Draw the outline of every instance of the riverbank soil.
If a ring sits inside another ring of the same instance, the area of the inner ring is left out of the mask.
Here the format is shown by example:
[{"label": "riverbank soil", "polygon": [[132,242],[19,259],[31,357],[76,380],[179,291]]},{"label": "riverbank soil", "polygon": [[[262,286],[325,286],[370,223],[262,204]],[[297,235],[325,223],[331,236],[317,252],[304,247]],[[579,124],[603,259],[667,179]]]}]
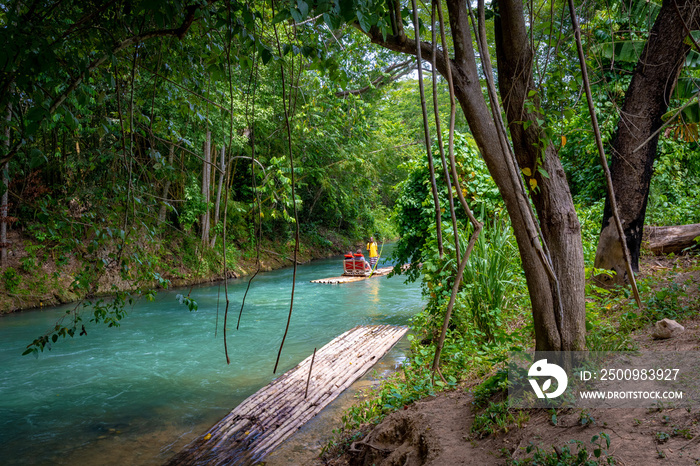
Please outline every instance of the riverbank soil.
[{"label": "riverbank soil", "polygon": [[[316,463],[335,466],[360,465],[408,466],[427,465],[544,465],[614,464],[623,465],[700,465],[700,409],[577,409],[559,410],[554,418],[552,410],[535,410],[511,411],[513,418],[499,427],[494,423],[495,432],[481,439],[471,432],[475,417],[484,411],[474,407],[468,387],[424,399],[390,415],[377,425],[348,439],[349,449],[343,452],[330,452]],[[651,257],[644,260],[641,274],[650,274],[687,285],[685,302],[698,303],[700,276],[697,259]],[[700,351],[700,317],[696,308],[693,317],[680,321],[686,332],[667,340],[656,340],[651,337],[653,326],[648,326],[633,333],[632,337],[641,351]],[[604,435],[610,436],[609,448]]]},{"label": "riverbank soil", "polygon": [[[88,252],[76,250],[68,254],[64,252],[58,253],[48,244],[43,244],[25,235],[19,230],[13,230],[8,233],[10,245],[7,267],[0,269],[0,315],[21,310],[59,305],[77,301],[85,297],[73,285],[76,279],[88,264]],[[201,244],[197,239],[187,239],[181,236],[173,238],[163,238],[158,244],[141,245],[147,257],[140,259],[153,264],[153,271],[169,282],[169,287],[181,287],[223,280],[223,264],[220,244],[215,250],[199,251]],[[348,239],[328,230],[320,230],[318,235],[312,238],[302,236],[297,262],[302,263],[335,255],[359,246]],[[111,251],[105,249],[93,254],[92,262],[104,260],[107,265],[97,279],[96,295],[111,295],[115,290],[127,291],[145,287],[162,288],[161,284],[154,280],[150,283],[137,283],[123,279],[118,266],[108,260]],[[292,265],[294,242],[290,241],[263,239],[260,249],[260,271],[269,271]],[[254,273],[258,266],[255,249],[245,242],[237,243],[229,244],[228,278],[236,278]]]}]

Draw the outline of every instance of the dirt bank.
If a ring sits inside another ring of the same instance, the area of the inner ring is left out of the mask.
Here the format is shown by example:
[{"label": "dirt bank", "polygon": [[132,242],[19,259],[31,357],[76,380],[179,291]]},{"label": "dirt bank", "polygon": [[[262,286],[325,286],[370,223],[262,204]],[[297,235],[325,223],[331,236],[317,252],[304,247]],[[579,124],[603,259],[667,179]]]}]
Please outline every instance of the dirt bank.
[{"label": "dirt bank", "polygon": [[[502,423],[493,415],[493,433],[477,436],[471,430],[476,416],[483,413],[485,408],[476,408],[468,386],[458,390],[447,392],[421,400],[387,417],[376,426],[368,426],[354,437],[348,450],[328,455],[309,464],[341,466],[378,465],[390,466],[447,465],[590,465],[597,464],[642,465],[664,464],[700,466],[700,413],[699,409],[674,409],[661,406],[654,409],[584,409],[511,411],[513,417]],[[675,273],[683,258],[664,259],[650,258],[643,265],[642,274],[653,274],[661,279],[687,284],[686,303],[694,303],[695,313],[681,322],[687,331],[669,340],[654,340],[651,335],[654,328],[650,325],[631,334],[638,348],[645,351],[700,351],[700,311],[697,306],[700,289],[700,271],[697,260]],[[608,447],[605,435],[611,440]]]},{"label": "dirt bank", "polygon": [[[11,231],[9,235],[11,246],[7,267],[0,270],[0,314],[35,308],[59,305],[74,302],[84,297],[85,293],[74,286],[75,282],[86,269],[85,252],[76,250],[70,254],[55,254],[50,248],[30,239],[17,231]],[[169,282],[168,287],[182,287],[217,281],[224,278],[221,254],[214,251],[208,251],[199,258],[185,258],[183,242],[164,240],[162,244],[149,246],[146,260],[153,263],[153,271]],[[302,263],[339,254],[349,248],[358,247],[347,239],[329,232],[324,239],[302,237],[297,262]],[[94,296],[113,294],[115,290],[130,291],[140,288],[163,288],[157,280],[148,281],[124,280],[115,262],[95,275],[96,284]],[[268,271],[292,265],[293,243],[280,241],[264,240],[260,248],[260,271]],[[229,245],[228,278],[237,278],[254,273],[257,269],[256,251],[244,244]],[[106,259],[111,251],[103,250],[98,254]]]},{"label": "dirt bank", "polygon": [[[590,441],[602,432],[610,437],[610,447],[601,450],[601,464],[606,464],[608,454],[619,465],[649,465],[653,464],[700,465],[700,411],[684,409],[571,409],[558,412],[554,425],[551,410],[523,410],[521,427],[512,424],[503,431],[480,440],[470,432],[475,415],[481,411],[474,408],[469,391],[460,390],[445,393],[419,401],[402,411],[394,413],[368,432],[361,440],[353,443],[351,449],[341,457],[318,460],[314,463],[337,466],[356,465],[412,466],[423,465],[459,465],[482,466],[516,464],[551,464],[574,465],[597,460],[595,456],[596,445]],[[671,340],[652,340],[649,328],[635,336],[643,350],[700,351],[700,318],[682,322],[687,330],[680,338]],[[565,446],[575,455],[585,447],[584,462],[573,459],[567,462]],[[544,462],[544,455],[556,458],[561,462]]]}]

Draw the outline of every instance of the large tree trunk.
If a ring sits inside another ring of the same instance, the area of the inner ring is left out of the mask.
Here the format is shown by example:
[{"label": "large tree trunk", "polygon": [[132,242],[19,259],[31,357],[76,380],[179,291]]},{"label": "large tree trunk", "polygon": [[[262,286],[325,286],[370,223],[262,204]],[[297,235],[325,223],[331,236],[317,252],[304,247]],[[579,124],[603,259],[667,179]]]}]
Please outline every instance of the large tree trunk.
[{"label": "large tree trunk", "polygon": [[[585,344],[584,266],[579,224],[564,173],[554,149],[548,146],[543,164],[550,178],[536,177],[540,191],[534,198],[544,237],[549,246],[555,274],[560,288],[558,293],[538,252],[538,237],[531,233],[537,230],[527,209],[529,199],[514,181],[520,176],[519,168],[510,163],[510,153],[499,144],[499,133],[483,94],[470,32],[469,16],[465,3],[458,0],[447,0],[454,50],[454,59],[449,61],[442,52],[438,52],[436,63],[439,72],[445,76],[447,66],[451,66],[456,96],[489,170],[503,198],[509,214],[520,253],[531,300],[536,336],[536,350],[582,350]],[[505,96],[509,121],[522,120],[522,103],[532,85],[532,74],[530,64],[532,52],[528,47],[521,2],[517,0],[501,1],[497,26],[500,44],[497,48],[498,52],[500,93]],[[539,140],[540,127],[535,122],[528,131],[519,130],[511,123],[515,153],[520,167],[534,167],[539,153],[532,150],[531,142]],[[372,41],[390,49],[415,55],[416,43],[408,40],[401,34],[384,39],[379,31],[371,32]],[[423,55],[430,56],[431,44],[421,43]]]},{"label": "large tree trunk", "polygon": [[[532,194],[542,233],[550,252],[555,274],[559,282],[564,318],[562,325],[562,349],[572,350],[583,349],[585,342],[584,262],[580,226],[567,180],[556,150],[551,144],[546,146],[543,161],[541,149],[544,138],[543,130],[535,123],[540,116],[528,112],[524,107],[529,91],[536,89],[532,74],[533,64],[533,52],[530,48],[524,21],[523,2],[509,1],[498,1],[495,28],[499,90],[508,121],[515,154],[520,168],[528,168],[537,182],[537,189]],[[550,332],[549,311],[535,313],[535,330]],[[556,290],[549,284],[548,295],[552,298],[554,309],[558,306]],[[530,288],[530,295],[537,293],[544,284],[538,284],[536,289]],[[533,121],[526,131],[522,121]],[[542,167],[549,176],[544,177],[538,168]],[[540,107],[535,95],[535,107]]]},{"label": "large tree trunk", "polygon": [[[620,217],[624,230],[633,270],[639,271],[639,259],[649,188],[658,142],[658,134],[652,136],[663,124],[661,117],[667,110],[670,96],[690,47],[683,42],[688,33],[683,23],[694,24],[693,13],[699,6],[698,0],[664,0],[634,73],[625,98],[616,135],[612,143],[611,174]],[[595,259],[595,267],[616,271],[615,282],[620,283],[627,281],[624,255],[612,217],[610,199],[606,197],[601,233]]]}]

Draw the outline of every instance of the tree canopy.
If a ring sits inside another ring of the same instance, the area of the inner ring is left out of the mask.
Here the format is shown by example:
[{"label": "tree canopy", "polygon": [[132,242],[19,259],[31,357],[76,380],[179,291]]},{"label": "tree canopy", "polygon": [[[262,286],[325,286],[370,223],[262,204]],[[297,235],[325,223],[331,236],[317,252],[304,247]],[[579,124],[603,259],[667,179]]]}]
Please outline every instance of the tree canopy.
[{"label": "tree canopy", "polygon": [[[3,226],[16,219],[56,255],[80,249],[91,264],[73,285],[91,296],[99,275],[114,267],[138,288],[159,277],[154,267],[143,260],[147,245],[141,240],[176,231],[199,236],[203,249],[220,248],[227,258],[226,240],[258,244],[264,235],[298,243],[297,231],[321,238],[324,230],[341,231],[353,238],[392,230],[386,219],[398,198],[399,211],[412,202],[420,212],[415,219],[399,225],[399,230],[418,242],[405,242],[399,258],[418,261],[432,223],[436,225],[436,249],[456,255],[455,282],[446,312],[449,317],[475,236],[459,236],[482,228],[470,211],[485,199],[470,195],[473,177],[460,160],[465,151],[480,160],[498,190],[515,236],[531,299],[538,350],[578,350],[584,346],[584,259],[574,199],[599,200],[605,191],[592,151],[594,144],[581,103],[581,76],[566,2],[479,1],[434,3],[306,0],[260,2],[162,1],[27,2],[18,0],[0,6],[0,35],[6,46],[1,53],[0,104],[6,118],[0,162],[6,169]],[[683,104],[682,96],[696,95],[693,79],[697,56],[694,20],[698,1],[689,0],[676,8],[672,2],[585,3],[572,13],[581,21],[588,67],[593,71],[595,100],[616,173],[630,174],[616,159],[625,124],[615,125],[634,95],[659,101],[648,136],[667,122],[669,136],[694,160],[692,106]],[[662,63],[671,51],[677,55],[661,90],[636,91],[635,78],[644,74],[644,62],[655,59]],[[644,157],[644,173],[650,177],[657,144],[653,141]],[[108,309],[95,313],[95,319],[117,323],[119,315]],[[649,179],[630,182],[632,188],[649,186]],[[667,13],[676,27],[662,27]],[[645,211],[646,196],[635,205]],[[627,222],[638,237],[642,230]],[[428,109],[434,101],[436,119]],[[455,137],[455,129],[470,136]]]}]

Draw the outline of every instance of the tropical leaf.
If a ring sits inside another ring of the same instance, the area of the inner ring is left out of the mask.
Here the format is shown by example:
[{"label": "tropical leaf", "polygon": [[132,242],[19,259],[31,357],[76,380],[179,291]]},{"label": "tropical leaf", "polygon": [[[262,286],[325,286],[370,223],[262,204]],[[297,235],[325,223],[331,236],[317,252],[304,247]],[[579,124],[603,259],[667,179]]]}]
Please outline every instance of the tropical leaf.
[{"label": "tropical leaf", "polygon": [[637,62],[646,43],[644,40],[628,40],[626,41],[607,42],[597,46],[597,52],[605,58],[619,62],[631,63],[635,63]]},{"label": "tropical leaf", "polygon": [[[645,0],[638,0],[630,3],[629,6],[629,15],[631,22],[637,22],[641,20],[646,20],[645,22],[648,26],[650,28],[659,12],[661,8],[661,2],[657,2]],[[622,2],[625,7],[627,2]]]},{"label": "tropical leaf", "polygon": [[690,50],[686,57],[685,66],[689,68],[698,68],[700,65],[700,53],[694,50]]},{"label": "tropical leaf", "polygon": [[673,118],[664,134],[667,137],[671,137],[688,142],[695,142],[699,140],[700,116],[700,106],[697,100],[682,109],[678,115],[674,118],[680,107],[673,109],[662,116],[662,120],[667,121]]},{"label": "tropical leaf", "polygon": [[697,95],[700,88],[700,80],[694,78],[688,77],[679,77],[673,95],[673,99],[687,100]]},{"label": "tropical leaf", "polygon": [[[700,106],[697,100],[690,104],[683,109],[676,118],[679,120],[679,123],[700,123]],[[668,112],[662,116],[662,121],[667,121],[672,118],[681,107],[677,107],[668,111]]]}]

